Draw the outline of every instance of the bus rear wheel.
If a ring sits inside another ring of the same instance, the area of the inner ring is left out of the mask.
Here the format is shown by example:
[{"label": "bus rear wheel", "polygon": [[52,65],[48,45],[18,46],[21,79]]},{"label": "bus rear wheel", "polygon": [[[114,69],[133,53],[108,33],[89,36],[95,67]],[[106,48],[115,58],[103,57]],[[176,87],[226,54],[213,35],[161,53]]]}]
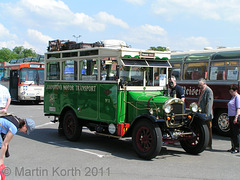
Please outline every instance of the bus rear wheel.
[{"label": "bus rear wheel", "polygon": [[155,157],[160,153],[162,145],[162,136],[160,128],[157,124],[154,124],[149,121],[145,120],[141,120],[141,121],[137,123],[133,130],[132,139],[133,146],[138,156],[144,159],[149,160]]},{"label": "bus rear wheel", "polygon": [[64,133],[67,139],[71,141],[76,141],[80,138],[82,131],[82,127],[79,120],[78,119],[73,111],[67,111],[64,117],[63,122],[63,127]]}]

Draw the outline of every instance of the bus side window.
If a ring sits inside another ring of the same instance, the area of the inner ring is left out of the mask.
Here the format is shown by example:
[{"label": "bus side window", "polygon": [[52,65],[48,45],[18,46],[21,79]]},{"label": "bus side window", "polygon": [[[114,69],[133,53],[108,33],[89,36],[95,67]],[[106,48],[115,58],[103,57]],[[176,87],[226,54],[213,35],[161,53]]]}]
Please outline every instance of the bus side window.
[{"label": "bus side window", "polygon": [[47,80],[60,80],[60,69],[59,62],[49,62],[47,65]]},{"label": "bus side window", "polygon": [[79,79],[85,81],[94,81],[98,80],[98,67],[97,60],[95,59],[86,59],[88,60],[84,60],[80,62],[80,70],[79,77],[80,75]]},{"label": "bus side window", "polygon": [[102,59],[101,62],[101,75],[100,80],[105,81],[105,80],[108,81],[112,81],[116,80],[116,70],[117,62],[116,60],[112,60],[112,58],[106,58],[109,60]]},{"label": "bus side window", "polygon": [[63,62],[63,80],[77,80],[77,62],[72,60],[67,60]]},{"label": "bus side window", "polygon": [[183,79],[186,80],[200,80],[198,79],[203,78],[207,79],[207,64],[208,64],[207,62],[197,63],[193,62],[195,63],[186,63],[184,66],[184,75]]},{"label": "bus side window", "polygon": [[174,69],[172,69],[172,75],[176,77],[176,80],[180,80],[181,74],[181,70],[178,68]]}]

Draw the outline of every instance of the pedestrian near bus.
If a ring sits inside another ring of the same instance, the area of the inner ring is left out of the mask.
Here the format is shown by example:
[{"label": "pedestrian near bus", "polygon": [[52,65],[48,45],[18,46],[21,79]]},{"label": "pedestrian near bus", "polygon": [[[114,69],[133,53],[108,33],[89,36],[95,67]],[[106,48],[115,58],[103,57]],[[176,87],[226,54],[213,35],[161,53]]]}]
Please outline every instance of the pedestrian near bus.
[{"label": "pedestrian near bus", "polygon": [[4,113],[4,112],[6,113],[9,106],[11,102],[11,97],[9,92],[7,88],[4,86],[0,84],[0,113]]},{"label": "pedestrian near bus", "polygon": [[18,131],[26,133],[29,135],[29,134],[35,127],[35,122],[31,119],[27,118],[25,119],[21,119],[15,116],[9,115],[5,115],[7,116],[1,116],[0,119],[0,132],[3,138],[3,143],[1,140],[0,143],[1,148],[0,159],[0,165],[4,164],[4,159],[5,157],[9,157],[8,147],[9,143],[13,137],[17,132]]},{"label": "pedestrian near bus", "polygon": [[240,109],[240,96],[237,91],[238,87],[238,86],[234,84],[229,87],[229,93],[230,93],[232,97],[230,101],[228,103],[228,113],[230,126],[231,140],[231,146],[232,146],[230,150],[228,150],[229,152],[234,153],[239,153],[239,127]]},{"label": "pedestrian near bus", "polygon": [[177,85],[175,76],[171,76],[171,79],[169,81],[169,88],[171,89],[170,94],[171,97],[174,97],[176,94],[176,97],[180,99],[184,102],[185,100],[185,96],[183,88],[181,86]]},{"label": "pedestrian near bus", "polygon": [[207,125],[209,130],[209,140],[207,148],[211,150],[212,148],[212,128],[213,110],[213,101],[214,95],[213,97],[213,92],[209,86],[207,86],[206,81],[205,79],[201,78],[198,82],[198,86],[200,89],[200,95],[198,101],[198,105],[201,109],[202,111],[200,112],[207,114],[207,115],[209,118],[206,122]]}]

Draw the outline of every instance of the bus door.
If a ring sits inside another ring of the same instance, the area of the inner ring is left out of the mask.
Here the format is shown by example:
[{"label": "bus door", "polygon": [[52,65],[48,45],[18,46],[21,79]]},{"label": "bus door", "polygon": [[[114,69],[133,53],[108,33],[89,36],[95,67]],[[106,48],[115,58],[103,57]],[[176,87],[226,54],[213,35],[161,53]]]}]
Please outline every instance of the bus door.
[{"label": "bus door", "polygon": [[18,101],[18,83],[19,71],[17,70],[11,70],[10,73],[9,87],[9,91],[11,95],[11,99],[16,101],[17,99]]},{"label": "bus door", "polygon": [[99,119],[102,120],[108,121],[110,123],[116,123],[117,119],[117,111],[118,107],[117,100],[117,90],[118,88],[116,76],[116,71],[117,63],[116,59],[110,58],[105,58],[100,60],[100,79],[102,83],[99,84],[100,97],[99,102],[99,109],[100,107],[99,115]]}]

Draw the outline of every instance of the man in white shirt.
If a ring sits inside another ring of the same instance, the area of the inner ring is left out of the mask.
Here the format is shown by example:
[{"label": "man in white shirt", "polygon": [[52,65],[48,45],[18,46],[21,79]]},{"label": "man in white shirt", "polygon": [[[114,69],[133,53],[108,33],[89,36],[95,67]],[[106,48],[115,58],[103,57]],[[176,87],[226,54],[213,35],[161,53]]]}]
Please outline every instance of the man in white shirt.
[{"label": "man in white shirt", "polygon": [[7,88],[4,86],[0,84],[0,113],[1,113],[7,112],[7,110],[9,106],[11,101],[11,97],[9,92]]}]

